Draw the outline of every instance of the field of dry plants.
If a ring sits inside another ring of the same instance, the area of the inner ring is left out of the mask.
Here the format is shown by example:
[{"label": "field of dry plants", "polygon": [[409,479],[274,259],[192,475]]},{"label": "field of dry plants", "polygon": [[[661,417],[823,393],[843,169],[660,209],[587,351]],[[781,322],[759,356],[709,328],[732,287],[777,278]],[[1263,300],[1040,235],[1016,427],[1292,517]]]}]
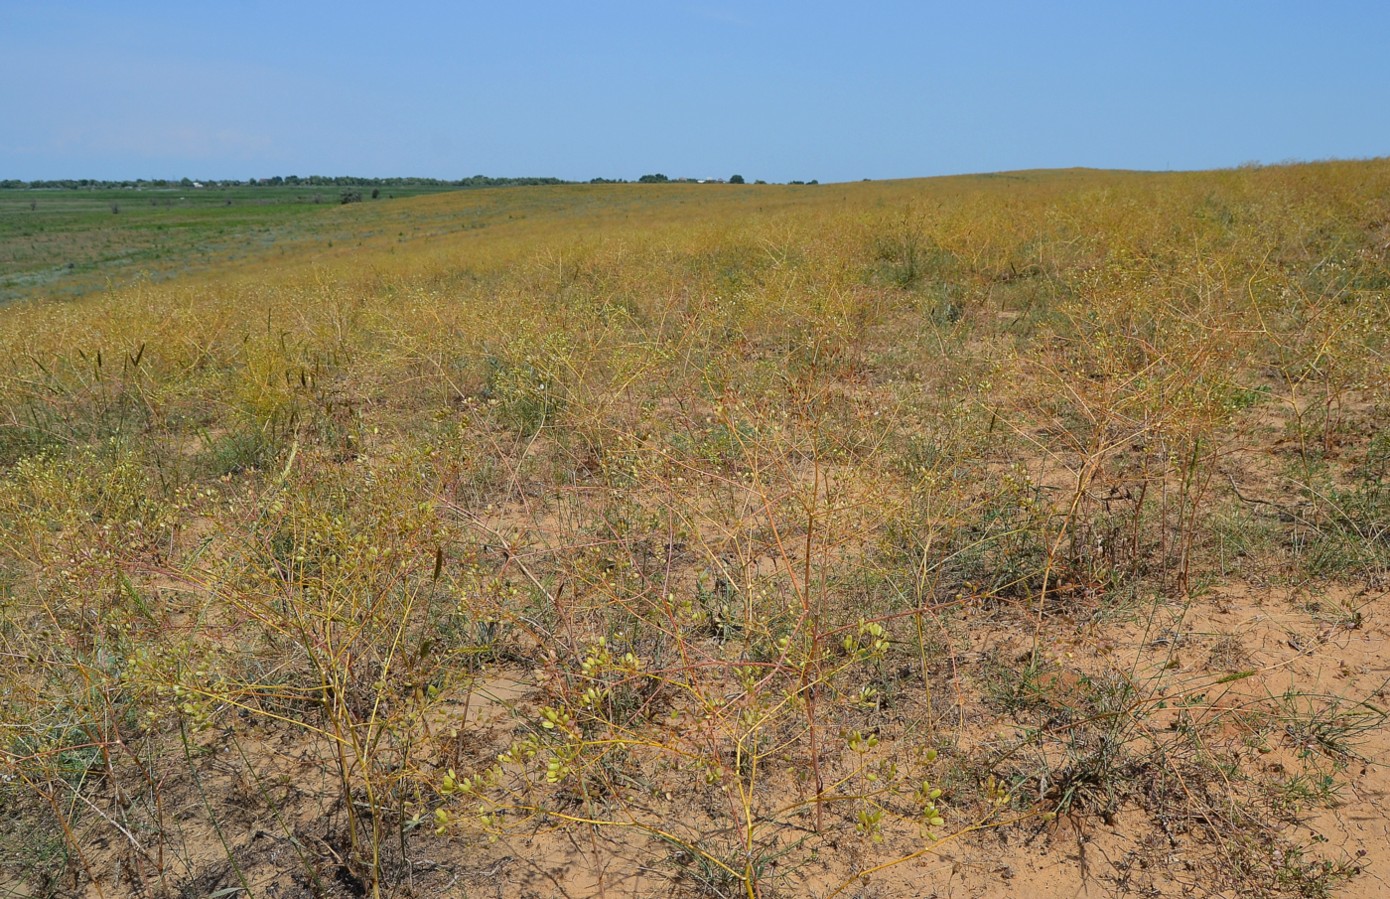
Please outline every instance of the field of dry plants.
[{"label": "field of dry plants", "polygon": [[80,299],[27,298],[0,309],[0,892],[13,897],[545,897],[1390,896],[1390,696],[1390,159],[1165,175],[1070,171],[821,186],[607,185],[487,190],[321,209],[288,255],[277,248],[159,282],[138,279]]}]

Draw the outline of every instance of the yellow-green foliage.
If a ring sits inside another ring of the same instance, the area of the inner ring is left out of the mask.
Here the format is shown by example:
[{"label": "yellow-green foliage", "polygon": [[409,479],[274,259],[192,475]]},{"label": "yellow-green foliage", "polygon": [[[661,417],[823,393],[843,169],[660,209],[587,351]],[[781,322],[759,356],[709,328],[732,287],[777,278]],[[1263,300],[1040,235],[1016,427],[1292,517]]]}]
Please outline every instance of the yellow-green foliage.
[{"label": "yellow-green foliage", "polygon": [[[1166,175],[1075,171],[806,187],[603,185],[458,193],[336,209],[332,241],[161,284],[143,282],[77,301],[31,300],[0,309],[0,790],[55,817],[85,878],[114,862],[91,847],[104,826],[126,839],[143,883],[189,875],[158,848],[177,841],[159,791],[252,727],[280,728],[311,748],[345,814],[344,864],[377,890],[401,871],[386,859],[423,820],[503,838],[536,825],[633,828],[711,894],[757,896],[787,853],[799,864],[856,833],[870,845],[840,883],[930,850],[934,841],[1044,813],[1139,802],[1138,794],[1080,776],[1086,733],[1130,755],[1084,770],[1159,781],[1184,734],[1138,727],[1165,691],[1098,676],[1068,708],[1091,716],[1062,744],[1054,719],[1028,721],[1027,751],[1081,753],[1063,793],[1017,767],[1023,748],[982,760],[962,740],[968,702],[1043,709],[1034,681],[988,688],[1004,667],[968,653],[970,614],[1010,615],[1031,653],[1022,677],[1058,684],[1044,650],[1053,621],[1134,601],[1183,605],[1225,571],[1232,509],[1241,509],[1242,460],[1289,440],[1286,494],[1245,487],[1299,512],[1240,543],[1274,581],[1316,574],[1362,583],[1386,576],[1390,555],[1370,435],[1386,426],[1390,315],[1390,163],[1383,160]],[[487,701],[513,713],[506,734],[470,735],[470,710]],[[526,701],[483,696],[500,671],[524,682]]]}]

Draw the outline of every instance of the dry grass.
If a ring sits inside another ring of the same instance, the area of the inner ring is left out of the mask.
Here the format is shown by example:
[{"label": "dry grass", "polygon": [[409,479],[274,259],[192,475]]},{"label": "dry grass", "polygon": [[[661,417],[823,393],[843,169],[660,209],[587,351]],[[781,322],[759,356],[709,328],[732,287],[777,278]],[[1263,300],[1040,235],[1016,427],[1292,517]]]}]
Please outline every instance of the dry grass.
[{"label": "dry grass", "polygon": [[72,302],[33,300],[0,310],[0,796],[0,888],[17,895],[491,895],[887,895],[943,857],[967,878],[1020,877],[1039,845],[1109,845],[1056,872],[1115,890],[1317,896],[1365,882],[1355,840],[1313,840],[1299,827],[1379,777],[1383,686],[1352,640],[1378,635],[1390,555],[1390,450],[1386,444],[1390,163],[1373,161],[1173,175],[1067,172],[812,187],[604,186],[482,191],[335,210],[334,238],[294,261],[265,253],[218,272]]}]

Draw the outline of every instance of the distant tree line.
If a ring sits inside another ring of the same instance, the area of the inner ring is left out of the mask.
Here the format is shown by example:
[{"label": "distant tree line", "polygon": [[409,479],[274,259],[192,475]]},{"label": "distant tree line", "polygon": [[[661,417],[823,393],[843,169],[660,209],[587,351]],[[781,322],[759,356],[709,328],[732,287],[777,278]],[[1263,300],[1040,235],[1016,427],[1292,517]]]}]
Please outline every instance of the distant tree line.
[{"label": "distant tree line", "polygon": [[[296,175],[278,176],[268,178],[232,179],[145,179],[123,180],[81,179],[40,180],[0,179],[0,189],[65,189],[72,190],[149,189],[212,189],[296,186],[351,188],[426,188],[459,189],[492,187],[556,185],[582,183],[551,177],[495,177],[480,175],[455,180],[413,177],[368,178],[349,176]],[[636,180],[640,183],[724,183],[723,179],[672,178],[660,173],[643,175]],[[625,184],[628,180],[597,177],[589,180],[589,184]],[[728,183],[739,184],[747,183],[740,174],[728,178]],[[817,183],[792,180],[792,184]]]},{"label": "distant tree line", "polygon": [[180,188],[185,189],[272,186],[307,186],[381,188],[403,188],[418,187],[456,188],[553,185],[575,183],[552,177],[494,177],[479,175],[455,180],[413,177],[372,178],[349,176],[296,175],[278,176],[268,178],[232,179],[145,179],[123,180],[78,179],[34,180],[0,179],[0,189],[67,189]]}]

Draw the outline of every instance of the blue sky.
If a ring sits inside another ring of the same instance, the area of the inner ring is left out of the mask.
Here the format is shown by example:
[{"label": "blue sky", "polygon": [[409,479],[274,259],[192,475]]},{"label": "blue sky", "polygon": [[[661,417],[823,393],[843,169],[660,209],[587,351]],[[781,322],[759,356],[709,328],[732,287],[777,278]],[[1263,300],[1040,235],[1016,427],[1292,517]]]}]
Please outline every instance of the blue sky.
[{"label": "blue sky", "polygon": [[715,0],[467,3],[227,0],[88,2],[0,0],[0,178],[264,177],[272,174],[623,177],[658,171],[672,176],[847,180],[1065,166],[1153,169],[1225,167],[1247,162],[1390,155],[1390,2],[914,2],[801,3]]}]

